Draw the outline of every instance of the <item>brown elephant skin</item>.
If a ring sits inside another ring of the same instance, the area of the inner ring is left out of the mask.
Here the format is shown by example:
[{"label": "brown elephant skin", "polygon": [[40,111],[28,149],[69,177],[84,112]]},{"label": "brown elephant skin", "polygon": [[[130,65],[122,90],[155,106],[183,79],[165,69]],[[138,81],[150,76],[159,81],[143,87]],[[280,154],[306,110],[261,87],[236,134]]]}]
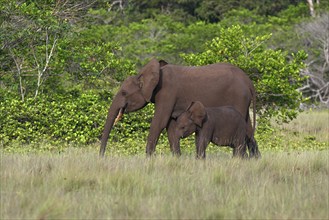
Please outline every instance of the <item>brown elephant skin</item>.
[{"label": "brown elephant skin", "polygon": [[233,150],[233,156],[237,156],[245,159],[248,156],[246,152],[247,128],[247,124],[242,115],[231,106],[205,108],[201,102],[195,101],[197,102],[192,102],[188,109],[177,118],[176,135],[181,138],[185,138],[194,133],[195,131],[196,139],[196,144],[197,158],[206,158],[206,149],[209,143],[211,142],[219,146],[230,146]]}]

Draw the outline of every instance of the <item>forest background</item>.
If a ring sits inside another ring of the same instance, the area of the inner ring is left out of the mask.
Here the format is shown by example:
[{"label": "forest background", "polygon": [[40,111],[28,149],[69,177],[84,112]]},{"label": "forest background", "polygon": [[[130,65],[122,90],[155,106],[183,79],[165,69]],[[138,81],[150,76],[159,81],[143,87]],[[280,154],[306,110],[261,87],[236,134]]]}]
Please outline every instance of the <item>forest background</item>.
[{"label": "forest background", "polygon": [[[267,143],[270,136],[273,141],[274,127],[269,122],[284,123],[296,118],[299,112],[306,108],[329,108],[329,3],[325,1],[287,0],[274,1],[266,0],[247,1],[225,0],[189,0],[167,1],[157,0],[146,1],[120,0],[116,1],[96,0],[79,1],[75,0],[20,1],[0,0],[0,133],[0,146],[7,151],[23,149],[27,144],[35,149],[58,150],[66,144],[89,145],[98,143],[105,122],[107,109],[120,84],[127,76],[136,74],[141,67],[153,57],[163,59],[172,64],[193,65],[203,65],[216,62],[230,62],[242,68],[254,82],[257,92],[258,140]],[[126,115],[113,131],[111,142],[117,143],[117,150],[121,153],[133,154],[144,151],[143,145],[135,144],[145,140],[153,114],[153,104],[140,111]],[[315,142],[314,136],[307,136],[303,140],[319,149],[324,148],[328,142]],[[275,147],[280,140],[279,136],[269,147]],[[160,144],[166,141],[163,137]]]}]

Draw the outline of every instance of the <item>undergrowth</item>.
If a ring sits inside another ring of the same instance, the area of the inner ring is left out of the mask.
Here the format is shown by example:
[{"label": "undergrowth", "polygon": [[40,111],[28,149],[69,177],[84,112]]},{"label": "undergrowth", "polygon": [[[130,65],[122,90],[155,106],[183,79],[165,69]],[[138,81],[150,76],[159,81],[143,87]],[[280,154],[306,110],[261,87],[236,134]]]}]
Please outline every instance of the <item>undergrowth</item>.
[{"label": "undergrowth", "polygon": [[[271,127],[264,129],[258,129],[255,136],[258,143],[259,148],[261,152],[273,151],[274,152],[308,151],[313,150],[319,151],[329,149],[329,110],[323,111],[310,111],[301,113],[297,118],[288,124],[278,124],[273,122]],[[147,133],[140,133],[140,136],[136,133],[123,137],[117,138],[116,134],[125,128],[119,125],[114,131],[108,142],[106,154],[115,155],[144,155],[147,135]],[[67,143],[55,143],[45,140],[29,144],[23,144],[19,142],[13,142],[9,145],[1,146],[3,152],[17,152],[21,153],[38,152],[53,152],[61,153],[70,148],[82,148],[91,149],[98,153],[100,143],[97,141],[91,144]],[[181,140],[181,148],[183,154],[191,155],[195,153],[194,136],[189,137]],[[156,154],[170,154],[170,149],[166,134],[167,133],[163,132],[156,147]],[[227,147],[219,147],[210,143],[207,149],[207,153],[218,153],[231,154],[231,149]]]}]

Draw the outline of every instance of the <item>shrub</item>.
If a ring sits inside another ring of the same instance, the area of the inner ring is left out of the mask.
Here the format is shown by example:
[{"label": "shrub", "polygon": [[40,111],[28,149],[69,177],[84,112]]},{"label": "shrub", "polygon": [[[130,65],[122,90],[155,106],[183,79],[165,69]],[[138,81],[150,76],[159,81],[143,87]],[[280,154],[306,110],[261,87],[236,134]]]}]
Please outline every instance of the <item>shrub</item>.
[{"label": "shrub", "polygon": [[[35,99],[29,98],[23,101],[11,97],[7,94],[8,97],[0,100],[0,125],[0,135],[1,145],[5,146],[12,142],[17,142],[26,144],[39,142],[43,140],[48,140],[54,143],[68,143],[87,144],[97,142],[101,136],[111,98],[104,98],[104,94],[89,92],[83,92],[72,91],[62,95],[43,95]],[[113,141],[119,141],[123,139],[143,139],[148,129],[153,112],[153,106],[149,105],[141,111],[126,115],[120,123],[114,128],[111,136]]]},{"label": "shrub", "polygon": [[195,54],[181,54],[186,62],[193,65],[204,65],[219,62],[228,62],[238,66],[246,72],[252,80],[256,88],[257,96],[257,109],[262,122],[268,122],[270,117],[277,117],[279,121],[286,122],[296,117],[298,112],[299,105],[303,99],[302,94],[296,89],[300,88],[305,78],[300,76],[300,70],[305,67],[304,61],[308,55],[303,51],[299,51],[294,54],[290,54],[286,51],[269,49],[266,48],[264,42],[271,38],[271,34],[256,37],[252,37],[247,34],[251,30],[247,31],[243,29],[248,29],[248,25],[243,27],[238,25],[228,28],[222,28],[220,31],[220,36],[207,43],[206,48],[203,52]]}]

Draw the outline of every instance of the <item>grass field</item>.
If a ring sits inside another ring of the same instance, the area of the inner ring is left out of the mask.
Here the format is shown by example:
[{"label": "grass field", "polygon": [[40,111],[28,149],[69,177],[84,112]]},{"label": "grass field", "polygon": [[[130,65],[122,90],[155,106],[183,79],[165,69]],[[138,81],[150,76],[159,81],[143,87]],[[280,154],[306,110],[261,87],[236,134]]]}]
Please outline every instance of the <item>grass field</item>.
[{"label": "grass field", "polygon": [[212,155],[205,161],[196,160],[190,156],[179,158],[174,158],[170,156],[160,156],[150,159],[140,156],[118,157],[109,157],[100,160],[94,152],[72,149],[61,155],[2,155],[1,162],[1,219],[24,219],[28,218],[39,219],[75,218],[84,219],[109,218],[149,218],[200,219],[225,219],[229,218],[254,219],[291,219],[295,218],[308,219],[329,219],[328,189],[329,185],[328,151],[295,153],[265,153],[260,161],[232,159],[227,155]]},{"label": "grass field", "polygon": [[[24,153],[12,152],[1,148],[0,191],[1,204],[0,219],[102,219],[106,218],[123,219],[270,219],[329,219],[329,159],[328,140],[329,122],[328,111],[322,112],[304,113],[288,125],[276,125],[277,129],[268,140],[259,138],[262,156],[261,160],[248,160],[232,159],[228,150],[210,150],[205,161],[195,159],[193,154],[185,154],[179,159],[166,154],[147,159],[143,154],[125,156],[118,154],[111,154],[114,150],[110,148],[103,160],[98,157],[98,145],[87,148],[67,148],[62,151]],[[144,148],[144,143],[139,144]]]},{"label": "grass field", "polygon": [[295,140],[298,141],[298,139],[312,139],[317,140],[323,142],[329,142],[329,110],[323,110],[321,111],[310,111],[304,112],[298,115],[296,119],[287,124],[284,124],[278,127],[284,131],[284,135],[288,135]]}]

